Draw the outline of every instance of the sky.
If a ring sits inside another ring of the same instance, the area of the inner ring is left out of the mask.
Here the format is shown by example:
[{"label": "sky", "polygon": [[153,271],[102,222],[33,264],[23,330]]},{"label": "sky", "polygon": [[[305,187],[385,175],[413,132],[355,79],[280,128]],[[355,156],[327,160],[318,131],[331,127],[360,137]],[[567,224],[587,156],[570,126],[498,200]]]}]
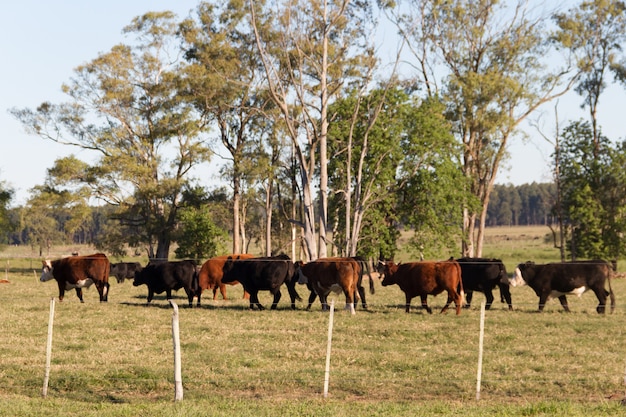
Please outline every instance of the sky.
[{"label": "sky", "polygon": [[[35,108],[44,101],[56,103],[66,102],[67,98],[61,91],[62,84],[69,81],[76,67],[92,60],[112,47],[127,40],[122,30],[135,17],[149,11],[172,10],[179,18],[186,17],[197,4],[199,0],[110,0],[106,2],[90,2],[83,0],[23,0],[3,2],[0,6],[0,148],[0,180],[15,190],[13,206],[25,204],[31,188],[44,182],[47,169],[52,167],[55,160],[73,153],[80,159],[82,155],[79,149],[53,143],[36,136],[26,134],[21,124],[8,111],[12,108]],[[542,138],[536,130],[527,126],[528,141],[513,140],[508,148],[511,158],[502,165],[497,176],[496,183],[520,185],[526,183],[551,181],[550,166],[551,145]],[[614,141],[626,137],[621,121],[626,95],[625,88],[621,86],[610,86],[602,97],[599,108],[599,118],[603,133]],[[567,120],[576,120],[586,115],[580,109],[581,98],[573,93],[559,100],[558,112],[561,126],[565,126]],[[555,103],[550,103],[542,109],[543,133],[549,136],[554,134],[554,117],[551,113]],[[215,174],[207,167],[203,175],[206,180],[215,180]],[[532,119],[539,118],[539,112]]]}]

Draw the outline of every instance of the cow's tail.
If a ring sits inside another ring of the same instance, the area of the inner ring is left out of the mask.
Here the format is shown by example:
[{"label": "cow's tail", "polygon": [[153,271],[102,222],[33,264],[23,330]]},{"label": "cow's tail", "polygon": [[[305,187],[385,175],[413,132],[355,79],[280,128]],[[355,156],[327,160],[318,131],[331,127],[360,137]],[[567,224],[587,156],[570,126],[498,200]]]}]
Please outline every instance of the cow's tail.
[{"label": "cow's tail", "polygon": [[461,307],[465,307],[467,305],[466,298],[464,290],[463,285],[462,275],[460,266],[457,261],[456,265],[458,270],[459,282],[457,290],[461,298]]},{"label": "cow's tail", "polygon": [[368,261],[364,260],[362,262],[363,267],[367,272],[367,274],[369,278],[369,286],[370,292],[371,294],[375,294],[375,291],[374,282],[372,278],[371,272]]},{"label": "cow's tail", "polygon": [[615,307],[615,295],[613,290],[612,289],[611,282],[613,273],[613,269],[609,267],[608,281],[609,289],[609,293],[611,304],[611,315],[614,311]]}]

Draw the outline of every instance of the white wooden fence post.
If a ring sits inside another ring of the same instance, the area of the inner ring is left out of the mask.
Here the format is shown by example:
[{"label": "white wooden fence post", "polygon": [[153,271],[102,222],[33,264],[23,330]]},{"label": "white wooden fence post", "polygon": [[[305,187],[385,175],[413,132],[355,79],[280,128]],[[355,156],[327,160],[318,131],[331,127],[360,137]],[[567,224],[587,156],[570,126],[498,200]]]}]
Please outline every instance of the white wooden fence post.
[{"label": "white wooden fence post", "polygon": [[172,300],[169,301],[173,308],[172,323],[172,336],[173,340],[174,362],[174,371],[175,393],[175,401],[181,401],[183,398],[183,387],[182,383],[181,360],[180,347],[179,324],[178,305]]},{"label": "white wooden fence post", "polygon": [[324,398],[327,398],[329,385],[330,367],[331,348],[332,342],[333,325],[334,317],[334,299],[332,299],[330,305],[329,323],[328,330],[327,350],[326,357],[325,375],[324,384]]},{"label": "white wooden fence post", "polygon": [[481,305],[480,324],[479,342],[478,363],[477,375],[476,394],[476,400],[480,400],[481,383],[482,375],[483,346],[484,334],[484,326],[486,305],[484,300]]},{"label": "white wooden fence post", "polygon": [[45,373],[42,392],[42,396],[45,398],[47,395],[48,386],[50,370],[52,347],[53,325],[54,318],[55,304],[55,299],[51,297],[50,303],[50,307],[48,329],[47,341],[46,352],[46,358]]}]

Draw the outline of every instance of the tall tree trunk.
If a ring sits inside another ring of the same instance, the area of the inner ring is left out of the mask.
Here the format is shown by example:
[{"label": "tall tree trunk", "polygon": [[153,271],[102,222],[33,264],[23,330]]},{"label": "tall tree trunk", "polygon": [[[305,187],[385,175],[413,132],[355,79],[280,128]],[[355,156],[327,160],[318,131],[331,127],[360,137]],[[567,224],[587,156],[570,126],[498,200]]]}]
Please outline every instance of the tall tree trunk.
[{"label": "tall tree trunk", "polygon": [[233,238],[232,251],[235,255],[241,253],[240,222],[240,190],[239,179],[236,175],[233,179]]},{"label": "tall tree trunk", "polygon": [[[320,117],[321,121],[320,132],[320,198],[319,225],[319,257],[327,257],[327,249],[328,205],[328,170],[327,147],[328,121],[328,95],[327,74],[329,62],[328,61],[328,29],[331,25],[327,24],[323,34],[322,47],[322,62],[320,82]],[[323,21],[327,23],[327,5],[325,1]]]}]

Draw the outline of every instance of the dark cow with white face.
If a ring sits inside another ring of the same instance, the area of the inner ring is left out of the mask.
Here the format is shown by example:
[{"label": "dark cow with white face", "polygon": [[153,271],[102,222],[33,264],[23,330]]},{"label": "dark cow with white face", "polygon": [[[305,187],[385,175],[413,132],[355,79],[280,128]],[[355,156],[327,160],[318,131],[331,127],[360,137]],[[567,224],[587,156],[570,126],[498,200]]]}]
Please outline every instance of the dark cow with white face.
[{"label": "dark cow with white face", "polygon": [[485,307],[488,311],[493,304],[494,298],[493,291],[496,286],[499,288],[501,297],[508,305],[509,310],[513,310],[511,295],[509,285],[509,280],[505,266],[500,259],[490,258],[463,257],[455,260],[460,264],[462,275],[463,287],[466,294],[466,303],[465,307],[469,308],[471,303],[473,292],[476,291],[484,293],[486,298],[486,303]]},{"label": "dark cow with white face", "polygon": [[147,304],[151,302],[155,293],[158,294],[165,292],[167,300],[172,299],[172,292],[184,288],[188,298],[189,307],[192,307],[193,297],[197,295],[198,291],[198,275],[196,262],[192,260],[186,260],[182,261],[169,261],[151,262],[140,271],[136,272],[132,286],[147,285],[148,291]]},{"label": "dark cow with white face", "polygon": [[112,263],[110,270],[110,276],[115,276],[118,283],[123,283],[125,279],[134,279],[135,272],[141,271],[142,265],[138,262],[121,262],[119,263]]},{"label": "dark cow with white face", "polygon": [[59,292],[59,301],[63,301],[64,295],[66,290],[75,289],[77,295],[81,302],[84,302],[82,292],[82,288],[87,288],[94,283],[100,295],[100,302],[107,302],[108,298],[109,282],[108,282],[110,266],[108,258],[102,253],[97,253],[86,256],[75,256],[54,260],[44,260],[40,281],[45,282],[54,279],[57,281]]},{"label": "dark cow with white face", "polygon": [[[599,303],[596,309],[599,314],[605,313],[606,299],[610,294],[611,304],[611,313],[614,309],[615,299],[611,286],[612,267],[608,262],[601,260],[590,260],[588,261],[577,261],[562,263],[536,264],[530,261],[518,265],[514,276],[510,281],[512,286],[527,285],[533,289],[539,298],[539,311],[543,311],[546,303],[549,299],[557,297],[566,312],[570,311],[565,294],[574,294],[580,296],[585,292],[589,290],[593,291],[598,299]],[[609,292],[605,288],[605,284],[608,279]]]}]

